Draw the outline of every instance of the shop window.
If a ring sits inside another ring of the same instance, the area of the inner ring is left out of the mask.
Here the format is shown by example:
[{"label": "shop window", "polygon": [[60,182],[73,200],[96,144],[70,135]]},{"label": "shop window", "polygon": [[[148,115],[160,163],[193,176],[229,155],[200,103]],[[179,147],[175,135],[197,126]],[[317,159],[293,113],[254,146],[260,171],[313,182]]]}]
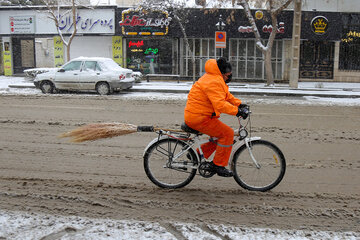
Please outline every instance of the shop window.
[{"label": "shop window", "polygon": [[341,70],[360,70],[360,57],[359,59],[360,53],[360,42],[358,43],[341,43],[340,46],[339,66],[340,71]]},{"label": "shop window", "polygon": [[[213,39],[188,39],[190,48],[192,52],[189,51],[185,41],[181,38],[181,43],[183,51],[180,56],[182,63],[180,67],[180,71],[181,75],[192,77],[193,75],[193,71],[195,71],[195,76],[197,77],[202,76],[205,72],[205,64],[208,59],[212,58],[216,58],[215,54],[215,43]],[[195,58],[195,70],[192,62],[192,57],[191,52]]]},{"label": "shop window", "polygon": [[[233,74],[235,78],[252,79],[265,79],[265,69],[264,58],[261,50],[256,47],[255,40],[251,39],[230,39],[229,57],[232,62],[233,70]],[[274,78],[277,79],[282,79],[282,68],[283,42],[281,41],[275,40],[273,45],[272,52],[272,57],[271,62],[272,62]]]},{"label": "shop window", "polygon": [[360,71],[360,57],[359,59],[360,53],[360,14],[356,13],[342,13],[342,19],[344,28],[343,31],[343,35],[340,43],[339,62],[339,70],[353,70]]},{"label": "shop window", "polygon": [[173,74],[177,69],[172,66],[176,64],[174,56],[174,45],[172,40],[166,39],[147,39],[135,38],[133,39],[127,39],[126,42],[127,63],[127,67],[135,71],[139,71],[144,74]]}]

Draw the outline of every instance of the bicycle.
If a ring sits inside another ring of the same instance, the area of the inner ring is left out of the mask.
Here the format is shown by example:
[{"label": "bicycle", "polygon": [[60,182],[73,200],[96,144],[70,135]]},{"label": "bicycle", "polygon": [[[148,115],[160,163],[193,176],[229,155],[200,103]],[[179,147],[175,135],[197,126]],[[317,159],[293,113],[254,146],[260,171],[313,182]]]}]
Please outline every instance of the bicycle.
[{"label": "bicycle", "polygon": [[[181,188],[189,184],[194,178],[197,173],[203,177],[208,178],[212,177],[215,173],[211,170],[210,164],[210,160],[204,158],[200,145],[209,141],[216,141],[216,139],[211,137],[207,140],[201,140],[201,133],[186,126],[186,124],[181,124],[182,131],[162,130],[157,131],[158,137],[152,140],[145,149],[143,157],[144,159],[144,167],[147,177],[156,185],[162,188],[174,189]],[[279,148],[274,144],[268,141],[263,140],[259,137],[251,137],[251,130],[250,109],[247,107],[248,115],[248,119],[245,125],[240,122],[245,119],[238,117],[239,123],[239,128],[234,131],[234,143],[230,159],[230,167],[234,174],[235,181],[243,188],[252,191],[267,191],[274,188],[280,183],[284,176],[286,168],[285,157]]]}]

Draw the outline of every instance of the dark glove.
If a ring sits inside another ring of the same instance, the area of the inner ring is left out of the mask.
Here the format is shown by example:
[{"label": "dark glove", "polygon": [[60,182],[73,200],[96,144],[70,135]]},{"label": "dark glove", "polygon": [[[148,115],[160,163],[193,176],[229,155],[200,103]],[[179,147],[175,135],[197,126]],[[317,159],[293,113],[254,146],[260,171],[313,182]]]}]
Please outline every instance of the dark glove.
[{"label": "dark glove", "polygon": [[241,104],[237,107],[242,108],[247,108],[250,107],[246,104]]},{"label": "dark glove", "polygon": [[243,117],[241,118],[246,119],[248,116],[250,112],[249,110],[249,106],[245,104],[240,104],[238,108],[238,113],[235,115],[238,117]]}]

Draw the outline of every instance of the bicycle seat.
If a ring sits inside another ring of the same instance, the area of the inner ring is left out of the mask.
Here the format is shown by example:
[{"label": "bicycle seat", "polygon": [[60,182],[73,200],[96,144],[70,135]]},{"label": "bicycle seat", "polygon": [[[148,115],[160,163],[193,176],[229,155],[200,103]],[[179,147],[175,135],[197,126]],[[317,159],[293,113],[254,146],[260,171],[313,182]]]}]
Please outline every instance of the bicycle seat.
[{"label": "bicycle seat", "polygon": [[200,132],[191,128],[187,125],[185,124],[187,123],[182,123],[181,125],[181,129],[186,132],[189,133],[196,134],[200,134]]}]

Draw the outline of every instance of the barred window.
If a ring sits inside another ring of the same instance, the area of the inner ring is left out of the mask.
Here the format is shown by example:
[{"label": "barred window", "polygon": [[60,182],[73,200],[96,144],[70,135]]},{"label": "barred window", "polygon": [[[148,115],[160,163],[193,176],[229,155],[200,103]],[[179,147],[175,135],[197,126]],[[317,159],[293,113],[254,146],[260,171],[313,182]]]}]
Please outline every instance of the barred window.
[{"label": "barred window", "polygon": [[356,43],[351,43],[341,42],[340,45],[339,67],[340,70],[360,70],[360,42]]},{"label": "barred window", "polygon": [[360,70],[360,14],[356,13],[342,13],[342,19],[344,28],[343,29],[343,36],[340,43],[339,66],[339,70]]}]

